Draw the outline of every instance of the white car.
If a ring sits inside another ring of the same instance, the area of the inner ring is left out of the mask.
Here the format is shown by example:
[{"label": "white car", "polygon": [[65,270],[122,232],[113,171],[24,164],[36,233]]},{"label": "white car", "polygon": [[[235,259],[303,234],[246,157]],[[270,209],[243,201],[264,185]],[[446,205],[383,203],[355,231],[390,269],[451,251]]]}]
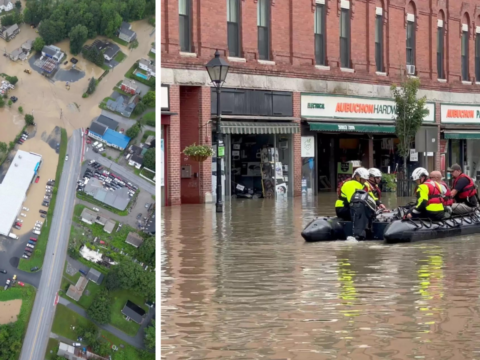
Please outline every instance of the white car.
[{"label": "white car", "polygon": [[24,217],[26,217],[26,214],[22,213],[20,215]]},{"label": "white car", "polygon": [[29,208],[23,207],[23,210],[28,211],[29,211]]},{"label": "white car", "polygon": [[92,209],[97,212],[99,211],[99,209],[95,207]]},{"label": "white car", "polygon": [[26,244],[26,246],[32,248],[33,250],[34,246],[31,244]]},{"label": "white car", "polygon": [[95,160],[91,160],[89,163],[89,165],[91,165],[95,163]]},{"label": "white car", "polygon": [[68,153],[65,158],[65,161],[68,161],[69,155],[68,157]]},{"label": "white car", "polygon": [[17,218],[16,221],[22,223],[23,223],[23,220]]}]

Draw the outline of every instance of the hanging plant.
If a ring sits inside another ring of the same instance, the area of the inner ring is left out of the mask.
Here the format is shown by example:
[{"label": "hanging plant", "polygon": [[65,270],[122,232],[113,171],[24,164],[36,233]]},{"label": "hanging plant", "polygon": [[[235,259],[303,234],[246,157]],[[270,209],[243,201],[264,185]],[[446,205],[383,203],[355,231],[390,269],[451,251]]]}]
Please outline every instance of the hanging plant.
[{"label": "hanging plant", "polygon": [[191,159],[195,161],[201,162],[205,161],[208,157],[214,156],[214,152],[212,148],[208,145],[196,145],[195,143],[192,145],[190,145],[186,147],[183,151],[183,153]]}]

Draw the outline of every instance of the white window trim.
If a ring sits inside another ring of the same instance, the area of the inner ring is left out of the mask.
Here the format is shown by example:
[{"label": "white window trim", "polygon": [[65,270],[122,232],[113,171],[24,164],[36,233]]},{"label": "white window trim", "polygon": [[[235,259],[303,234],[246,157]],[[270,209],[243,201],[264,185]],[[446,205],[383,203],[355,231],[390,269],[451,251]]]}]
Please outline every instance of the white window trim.
[{"label": "white window trim", "polygon": [[233,57],[229,57],[231,56],[227,57],[228,60],[234,62],[238,62],[245,63],[246,61],[246,59],[245,58]]},{"label": "white window trim", "polygon": [[438,78],[438,80],[437,78],[438,82],[442,83],[446,83],[448,81],[446,79],[442,79]]},{"label": "white window trim", "polygon": [[275,61],[265,60],[261,60],[259,59],[257,60],[259,64],[266,65],[275,65]]},{"label": "white window trim", "polygon": [[180,56],[185,57],[197,57],[197,54],[196,53],[186,52],[180,52]]},{"label": "white window trim", "polygon": [[326,71],[330,71],[330,66],[320,65],[315,65],[315,68],[319,70]]},{"label": "white window trim", "polygon": [[345,68],[341,67],[340,69],[342,72],[353,73],[355,72],[355,70],[350,68]]},{"label": "white window trim", "polygon": [[341,0],[341,8],[344,9],[350,9],[350,1],[348,0]]},{"label": "white window trim", "polygon": [[382,16],[383,14],[383,8],[379,7],[376,7],[376,15],[378,15]]},{"label": "white window trim", "polygon": [[412,22],[416,21],[415,20],[415,15],[413,14],[407,13],[407,21]]},{"label": "white window trim", "polygon": [[378,72],[377,70],[376,75],[379,76],[387,76],[387,73],[385,72]]},{"label": "white window trim", "polygon": [[475,85],[480,85],[480,82],[475,82]]},{"label": "white window trim", "polygon": [[476,26],[476,32],[477,34],[480,33],[480,26]]},{"label": "white window trim", "polygon": [[315,2],[316,4],[325,5],[325,0],[316,0]]},{"label": "white window trim", "polygon": [[462,24],[462,31],[464,32],[468,32],[468,24]]},{"label": "white window trim", "polygon": [[437,27],[443,28],[444,25],[443,20],[438,20],[437,23]]}]

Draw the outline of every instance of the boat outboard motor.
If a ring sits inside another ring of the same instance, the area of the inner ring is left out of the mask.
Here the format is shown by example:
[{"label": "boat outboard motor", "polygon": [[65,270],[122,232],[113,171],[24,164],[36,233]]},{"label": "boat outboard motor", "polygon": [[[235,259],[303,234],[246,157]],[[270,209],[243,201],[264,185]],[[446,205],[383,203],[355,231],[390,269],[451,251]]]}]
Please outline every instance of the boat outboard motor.
[{"label": "boat outboard motor", "polygon": [[371,224],[375,216],[376,208],[375,202],[371,196],[365,191],[361,190],[357,190],[353,196],[350,203],[350,208],[351,216],[353,224],[353,236],[358,240],[366,238],[366,229],[371,228]]}]

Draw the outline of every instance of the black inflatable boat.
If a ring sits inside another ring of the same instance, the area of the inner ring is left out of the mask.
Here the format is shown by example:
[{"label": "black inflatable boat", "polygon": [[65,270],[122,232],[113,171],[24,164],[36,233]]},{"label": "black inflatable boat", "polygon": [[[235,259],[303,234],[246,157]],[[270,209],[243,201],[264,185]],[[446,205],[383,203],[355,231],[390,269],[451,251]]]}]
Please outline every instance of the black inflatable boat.
[{"label": "black inflatable boat", "polygon": [[[372,229],[367,232],[367,236],[365,240],[383,240],[387,243],[413,242],[480,233],[480,210],[477,208],[474,212],[466,215],[452,217],[448,219],[440,221],[432,221],[428,219],[402,220],[402,216],[401,211],[381,214],[377,218],[372,224]],[[344,221],[336,217],[318,217],[310,222],[301,233],[306,242],[326,241],[345,240],[352,235],[352,221]]]}]

